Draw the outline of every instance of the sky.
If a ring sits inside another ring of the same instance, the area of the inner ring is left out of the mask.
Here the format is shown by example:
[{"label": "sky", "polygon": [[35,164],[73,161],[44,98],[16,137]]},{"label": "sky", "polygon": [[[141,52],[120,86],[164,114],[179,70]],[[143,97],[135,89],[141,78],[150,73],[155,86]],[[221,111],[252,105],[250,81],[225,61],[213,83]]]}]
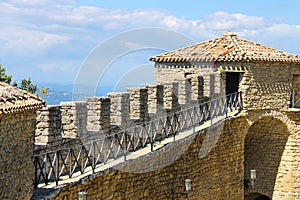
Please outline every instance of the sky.
[{"label": "sky", "polygon": [[[167,42],[168,38],[158,35],[144,35],[143,40],[139,40],[143,45],[127,42],[127,46],[131,44],[130,51],[120,51],[117,57],[112,58],[106,67],[105,73],[97,74],[98,79],[96,84],[106,85],[126,82],[137,76],[140,81],[149,82],[153,79],[153,64],[148,61],[148,57],[191,43],[199,42],[221,36],[226,31],[236,32],[240,37],[295,54],[300,54],[300,16],[299,12],[300,0],[254,0],[250,1],[232,0],[186,0],[182,1],[158,0],[144,1],[140,0],[10,0],[1,0],[0,5],[0,23],[1,27],[0,36],[0,62],[7,69],[7,73],[12,74],[16,80],[29,77],[38,85],[65,84],[76,84],[85,65],[97,48],[104,48],[106,43],[113,43],[115,49],[107,49],[108,54],[119,48],[116,42],[120,35],[126,43],[126,33],[135,30],[144,30],[150,28],[158,28],[168,33],[174,39]],[[93,73],[93,69],[88,69],[86,80]],[[100,60],[107,58],[104,54],[96,54]],[[170,45],[173,41],[177,45]],[[124,74],[131,74],[127,78]],[[157,41],[164,43],[161,46]],[[156,44],[150,45],[149,41]],[[150,38],[153,40],[144,41]]]}]

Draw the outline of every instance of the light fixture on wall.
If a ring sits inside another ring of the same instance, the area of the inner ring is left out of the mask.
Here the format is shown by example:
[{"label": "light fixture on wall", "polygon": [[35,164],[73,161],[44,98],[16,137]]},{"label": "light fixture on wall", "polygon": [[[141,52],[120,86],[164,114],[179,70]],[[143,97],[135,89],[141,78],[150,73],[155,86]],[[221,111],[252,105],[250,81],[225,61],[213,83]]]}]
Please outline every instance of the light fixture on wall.
[{"label": "light fixture on wall", "polygon": [[253,190],[255,188],[256,174],[256,170],[255,169],[251,169],[250,172],[250,183]]},{"label": "light fixture on wall", "polygon": [[78,192],[78,200],[87,200],[87,193],[82,191]]},{"label": "light fixture on wall", "polygon": [[188,193],[192,190],[192,180],[190,179],[186,179],[185,182],[185,192],[183,193],[178,193],[174,191],[174,188],[172,188],[172,200],[175,200],[175,195],[180,196],[186,196],[186,198],[188,197]]},{"label": "light fixture on wall", "polygon": [[192,189],[192,183],[191,179],[186,179],[185,182],[185,190],[186,192],[190,192]]}]

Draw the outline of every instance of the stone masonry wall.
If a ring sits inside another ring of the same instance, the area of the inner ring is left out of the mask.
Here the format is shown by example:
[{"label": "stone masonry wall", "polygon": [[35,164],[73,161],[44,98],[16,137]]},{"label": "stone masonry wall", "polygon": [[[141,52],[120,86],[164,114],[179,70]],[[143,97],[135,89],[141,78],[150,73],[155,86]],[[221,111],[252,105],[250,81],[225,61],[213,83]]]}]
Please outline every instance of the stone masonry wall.
[{"label": "stone masonry wall", "polygon": [[51,143],[62,140],[61,133],[62,129],[61,120],[61,107],[59,106],[47,106],[42,109],[37,111],[36,125],[35,134],[35,143],[40,144],[44,144]]},{"label": "stone masonry wall", "polygon": [[14,114],[4,114],[0,115],[0,188],[1,190],[0,195],[0,199],[19,199],[30,200],[33,190],[33,186],[32,182],[34,175],[33,153],[34,147],[34,141],[35,123],[36,111],[27,111]]},{"label": "stone masonry wall", "polygon": [[225,84],[221,82],[224,80],[220,76],[220,74],[217,68],[212,67],[211,63],[199,63],[195,62],[193,63],[155,63],[155,84],[161,84],[170,83],[174,81],[178,81],[183,80],[192,76],[203,77],[203,95],[207,97],[216,97],[220,95],[225,93]]},{"label": "stone masonry wall", "polygon": [[[245,184],[245,195],[247,200],[249,195],[259,193],[267,196],[274,200],[291,199],[300,199],[300,186],[299,182],[300,174],[300,148],[299,140],[300,120],[300,111],[289,110],[281,112],[270,110],[262,110],[260,111],[251,111],[246,115],[248,124],[246,124],[248,132],[245,136],[244,152],[245,156],[244,176]],[[250,169],[256,169],[256,177],[254,189],[250,184]]]},{"label": "stone masonry wall", "polygon": [[[36,120],[37,125],[35,141],[39,145],[50,145],[54,147],[56,145],[65,144],[65,139],[86,138],[92,139],[101,135],[109,133],[113,130],[114,132],[137,123],[145,122],[149,120],[153,117],[157,117],[166,114],[166,110],[180,109],[180,105],[188,105],[191,101],[191,97],[196,91],[197,93],[202,90],[195,87],[203,88],[200,82],[193,86],[194,90],[191,89],[191,79],[188,78],[183,80],[161,85],[146,85],[142,88],[129,88],[128,92],[118,93],[109,93],[107,97],[94,97],[88,98],[83,102],[63,102],[58,106],[49,106],[37,112],[38,116]],[[198,99],[203,98],[199,96]]]},{"label": "stone masonry wall", "polygon": [[148,109],[148,89],[146,88],[128,88],[127,91],[128,92],[130,93],[130,117],[133,119],[139,120],[141,122],[145,122],[149,120]]},{"label": "stone masonry wall", "polygon": [[87,121],[87,111],[86,102],[63,102],[59,105],[61,106],[62,122],[62,137],[65,138],[77,138],[75,137],[86,135],[87,131],[86,129]]},{"label": "stone masonry wall", "polygon": [[[193,138],[190,144],[187,138],[177,144],[168,145],[157,152],[119,166],[117,169],[111,169],[101,173],[86,184],[76,183],[63,188],[53,199],[58,199],[65,195],[72,199],[76,199],[78,191],[83,190],[88,192],[89,198],[96,199],[168,199],[173,186],[176,191],[182,192],[184,178],[192,177],[194,190],[190,195],[190,199],[241,199],[255,193],[260,193],[275,199],[292,198],[296,199],[300,197],[300,172],[300,150],[299,139],[300,121],[299,112],[288,110],[291,94],[291,85],[297,84],[297,80],[291,71],[290,67],[281,64],[250,63],[233,63],[228,65],[244,65],[247,69],[244,73],[240,71],[241,77],[239,88],[243,95],[243,112],[239,117],[230,119],[211,130],[207,130]],[[165,66],[156,68],[157,80],[160,85],[149,85],[144,88],[130,89],[125,93],[110,93],[107,98],[112,102],[106,109],[110,111],[109,120],[107,115],[101,115],[94,106],[94,100],[81,103],[79,107],[74,103],[61,104],[62,135],[66,129],[71,134],[66,137],[78,137],[78,129],[87,127],[91,120],[103,122],[110,120],[111,124],[106,123],[106,127],[134,125],[134,119],[141,119],[143,115],[151,111],[154,116],[163,106],[163,110],[171,110],[183,108],[180,104],[185,104],[192,100],[199,100],[205,96],[214,98],[225,92],[226,75],[220,75],[215,69],[199,68],[194,69]],[[249,174],[251,169],[257,169],[257,177],[255,188],[251,188],[249,184]],[[90,116],[87,122],[77,123],[81,116]],[[163,82],[170,79],[173,73],[177,73],[171,83]],[[101,104],[97,104],[100,110],[105,107]],[[149,99],[140,98],[142,93]],[[187,91],[193,93],[187,96]],[[53,124],[50,119],[48,125]],[[39,128],[47,128],[45,125]],[[187,143],[189,148],[185,149]],[[80,111],[78,116],[78,107]],[[190,85],[186,84],[190,81]],[[71,129],[67,129],[70,125]]]},{"label": "stone masonry wall", "polygon": [[[278,120],[275,120],[271,118],[264,118],[252,125],[250,129],[246,138],[245,145],[245,180],[250,181],[250,169],[256,169],[257,179],[255,183],[255,187],[257,192],[264,194],[272,198],[278,172],[281,159],[288,137],[288,133],[287,128],[283,123]],[[249,184],[248,186],[251,192],[251,187]]]},{"label": "stone masonry wall", "polygon": [[111,114],[111,119],[110,119],[112,124],[120,126],[128,126],[129,123],[130,125],[130,93],[126,92],[121,92],[117,93],[109,93],[108,96],[111,100],[111,106],[110,110]]},{"label": "stone masonry wall", "polygon": [[292,79],[290,66],[278,63],[267,64],[269,63],[261,63],[251,63],[247,64],[248,71],[244,73],[243,77],[240,84],[240,90],[243,94],[243,103],[244,109],[248,110],[263,109],[270,109],[279,110],[286,109],[290,106],[291,90],[291,83]]},{"label": "stone masonry wall", "polygon": [[164,96],[164,86],[162,85],[153,85],[147,84],[149,85],[145,85],[145,89],[146,87],[148,91],[148,113],[154,114],[155,113],[159,113],[163,110]]},{"label": "stone masonry wall", "polygon": [[191,79],[184,79],[186,80],[178,81],[178,103],[181,105],[186,105],[186,106],[190,105],[191,101]]},{"label": "stone masonry wall", "polygon": [[[68,185],[64,187],[54,196],[50,199],[55,200],[62,199],[63,196],[68,196],[68,199],[77,199],[78,191],[84,191],[88,193],[88,199],[108,200],[111,199],[129,199],[133,200],[138,199],[171,199],[172,187],[176,193],[184,192],[184,180],[188,178],[192,179],[192,183],[193,191],[189,193],[189,199],[212,199],[216,200],[231,199],[243,199],[244,194],[243,187],[241,180],[243,177],[243,134],[235,134],[244,130],[243,125],[245,118],[235,118],[222,123],[211,129],[168,145],[159,151],[137,159],[129,161],[114,168],[111,168],[91,177],[85,179],[84,183],[79,182]],[[175,195],[176,198],[180,196]]]},{"label": "stone masonry wall", "polygon": [[85,101],[87,101],[87,130],[90,131],[100,131],[107,132],[110,127],[110,107],[111,101],[109,98],[105,97],[92,97],[94,98],[89,98]]},{"label": "stone masonry wall", "polygon": [[[260,193],[276,200],[287,199],[296,199],[300,197],[300,186],[299,182],[300,176],[300,146],[299,142],[300,118],[299,111],[288,110],[279,112],[274,110],[261,110],[259,111],[243,111],[238,117],[230,118],[219,124],[192,137],[184,139],[168,145],[158,151],[145,156],[122,164],[86,178],[81,182],[72,183],[62,188],[52,199],[60,199],[66,195],[70,199],[77,199],[78,191],[86,191],[89,199],[170,199],[172,188],[179,192],[183,192],[184,179],[189,178],[193,180],[193,190],[189,195],[189,199],[244,199],[248,199],[248,195]],[[257,178],[253,189],[249,183],[250,175],[250,169],[257,169]]]}]

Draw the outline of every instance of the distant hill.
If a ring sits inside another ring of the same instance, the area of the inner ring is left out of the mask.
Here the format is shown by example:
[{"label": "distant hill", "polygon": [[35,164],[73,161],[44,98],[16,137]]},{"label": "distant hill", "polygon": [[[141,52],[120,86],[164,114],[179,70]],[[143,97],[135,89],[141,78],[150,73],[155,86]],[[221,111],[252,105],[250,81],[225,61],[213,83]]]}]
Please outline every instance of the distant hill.
[{"label": "distant hill", "polygon": [[[38,84],[39,87],[47,87],[49,88],[49,92],[48,95],[44,96],[38,93],[39,97],[40,95],[45,102],[46,100],[47,105],[59,105],[61,101],[62,102],[71,101],[74,99],[73,96],[73,85],[69,85],[51,84]],[[108,92],[112,92],[113,90],[113,86],[106,86],[104,87],[98,87],[96,92],[95,96],[106,96]],[[83,98],[87,97],[90,95],[86,95],[82,94]]]},{"label": "distant hill", "polygon": [[44,96],[38,93],[39,97],[40,95],[44,101],[46,101],[47,105],[56,105],[60,104],[60,102],[83,100],[87,97],[96,96],[107,96],[107,93],[112,92],[122,92],[127,90],[127,88],[134,87],[139,87],[139,84],[136,85],[132,84],[132,85],[124,83],[124,84],[119,85],[115,86],[98,86],[96,90],[96,95],[95,92],[91,92],[91,87],[85,86],[81,86],[82,92],[78,94],[78,93],[74,95],[80,95],[78,96],[73,96],[73,91],[74,85],[68,84],[70,85],[56,84],[38,84],[39,87],[48,87],[49,91],[48,95]]}]

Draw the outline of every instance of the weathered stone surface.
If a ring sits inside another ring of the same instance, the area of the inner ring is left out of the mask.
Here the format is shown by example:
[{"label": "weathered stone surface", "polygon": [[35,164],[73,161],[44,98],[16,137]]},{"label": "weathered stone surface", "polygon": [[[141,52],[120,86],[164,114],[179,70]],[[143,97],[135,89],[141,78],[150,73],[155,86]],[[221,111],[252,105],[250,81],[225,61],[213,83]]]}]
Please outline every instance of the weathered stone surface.
[{"label": "weathered stone surface", "polygon": [[102,131],[107,132],[110,126],[110,110],[111,102],[110,98],[104,97],[97,97],[93,98],[88,98],[87,101],[87,130],[89,130]]},{"label": "weathered stone surface", "polygon": [[127,91],[128,92],[130,93],[130,106],[129,104],[130,110],[130,115],[131,119],[136,119],[140,121],[141,122],[145,122],[149,120],[148,109],[148,89],[146,88],[128,88]]},{"label": "weathered stone surface", "polygon": [[124,93],[109,93],[108,96],[111,100],[110,115],[111,116],[110,118],[111,124],[123,126],[128,126],[128,125],[130,122],[130,93]]},{"label": "weathered stone surface", "polygon": [[[131,161],[110,169],[104,171],[96,175],[84,184],[76,183],[68,185],[61,189],[60,192],[50,199],[57,200],[66,195],[70,198],[77,199],[78,191],[86,191],[89,199],[169,199],[173,188],[177,192],[184,192],[184,180],[188,178],[192,179],[192,183],[193,191],[189,193],[189,199],[243,199],[244,194],[240,179],[243,175],[243,156],[242,152],[243,148],[243,135],[239,134],[232,134],[237,131],[246,130],[241,128],[241,124],[245,123],[245,118],[237,118],[224,123],[210,131],[206,131],[198,134],[194,137],[188,138],[169,145],[157,152]],[[221,131],[218,135],[214,133]]]},{"label": "weathered stone surface", "polygon": [[[167,199],[170,194],[170,180],[174,180],[176,191],[182,191],[182,181],[186,177],[192,177],[195,189],[190,195],[190,199],[243,199],[244,195],[258,193],[266,195],[273,199],[298,199],[300,195],[300,164],[300,146],[299,142],[300,114],[297,110],[288,110],[291,94],[291,82],[293,88],[298,90],[300,72],[295,65],[292,71],[287,64],[277,63],[249,62],[245,63],[218,63],[219,66],[226,66],[226,69],[237,69],[242,66],[243,71],[238,71],[240,80],[239,89],[243,95],[243,112],[239,116],[227,120],[218,127],[222,130],[207,131],[196,136],[188,150],[184,149],[183,144],[173,147],[169,146],[162,151],[171,153],[175,156],[183,152],[182,156],[171,164],[162,168],[156,167],[171,160],[172,156],[157,161],[152,154],[123,165],[121,171],[107,170],[85,185],[78,183],[64,188],[54,199],[61,199],[66,193],[70,199],[76,199],[78,190],[86,190],[92,199]],[[54,121],[62,121],[61,131],[65,137],[78,137],[78,130],[87,129],[98,138],[104,135],[97,130],[105,128],[112,132],[117,132],[133,124],[131,119],[137,119],[144,122],[147,117],[168,113],[164,111],[176,111],[191,103],[196,105],[204,99],[217,98],[226,92],[226,72],[222,74],[210,66],[202,66],[196,63],[194,67],[183,64],[161,64],[156,65],[156,83],[162,85],[148,85],[143,88],[128,89],[128,93],[112,93],[106,98],[90,98],[80,105],[75,102],[61,104],[61,116],[51,116],[51,110],[45,110],[36,118],[40,122],[37,126],[40,131],[39,136],[42,141],[55,140],[55,134],[46,134],[54,130],[59,130],[59,126]],[[249,172],[254,167],[257,171],[256,188],[248,188]],[[146,171],[154,167],[154,172],[139,173],[123,172],[129,169],[140,168]],[[16,119],[1,122],[6,125],[15,124]],[[70,147],[72,143],[61,142],[60,147]],[[8,142],[6,138],[2,142]],[[159,153],[158,157],[163,158]]]},{"label": "weathered stone surface", "polygon": [[19,199],[30,200],[33,190],[32,182],[34,175],[33,153],[34,137],[35,123],[36,111],[25,111],[21,112],[12,114],[4,114],[0,115],[0,185],[0,199]]}]

